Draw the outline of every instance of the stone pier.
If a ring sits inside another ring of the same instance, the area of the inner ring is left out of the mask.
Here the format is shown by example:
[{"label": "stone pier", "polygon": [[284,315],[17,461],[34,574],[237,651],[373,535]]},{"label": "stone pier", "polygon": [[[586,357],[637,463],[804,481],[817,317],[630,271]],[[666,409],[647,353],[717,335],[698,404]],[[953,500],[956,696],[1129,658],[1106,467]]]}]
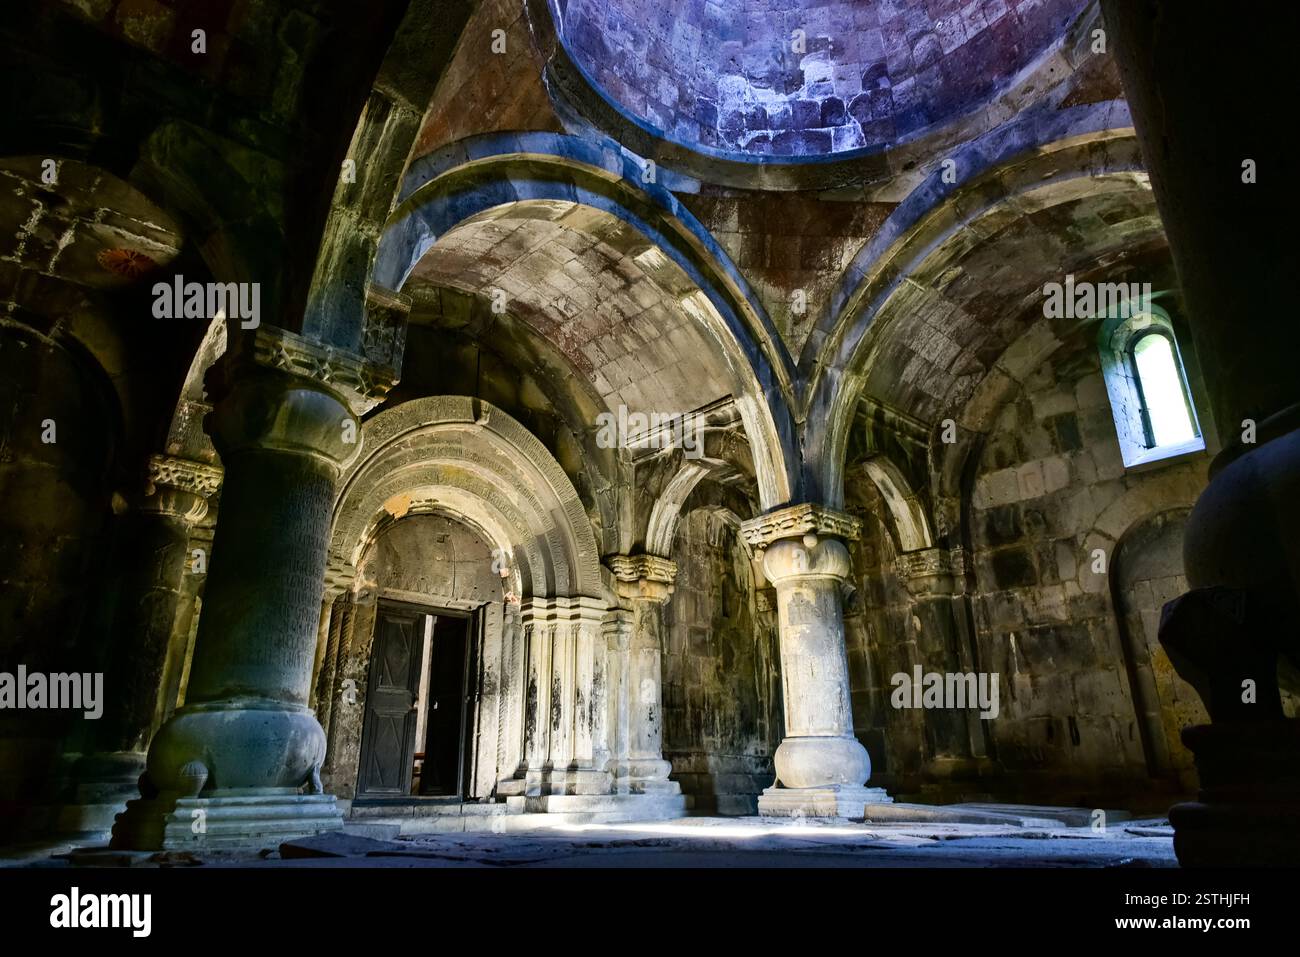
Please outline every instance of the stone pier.
[{"label": "stone pier", "polygon": [[[253,348],[226,354],[209,373],[207,387],[215,402],[206,424],[226,470],[221,509],[185,704],[164,724],[151,743],[139,800],[131,801],[114,828],[113,846],[138,849],[251,844],[340,827],[342,819],[332,795],[323,794],[319,774],[326,747],[324,732],[308,705],[324,586],[330,513],[339,469],[357,452],[358,425],[343,393],[276,365],[277,350],[268,347],[274,334],[263,327]],[[306,341],[286,336],[280,344],[310,355]]]},{"label": "stone pier", "polygon": [[663,608],[671,596],[677,569],[672,561],[654,555],[614,555],[606,561],[615,577],[620,600],[626,607],[612,613],[606,627],[609,646],[609,680],[612,709],[612,760],[613,788],[617,794],[642,795],[647,820],[684,814],[685,801],[678,783],[669,779],[672,764],[663,758]]},{"label": "stone pier", "polygon": [[[1276,210],[1276,192],[1267,187],[1291,170],[1273,99],[1239,95],[1203,67],[1233,51],[1235,90],[1281,89],[1289,82],[1288,65],[1276,54],[1270,32],[1249,15],[1207,18],[1191,5],[1162,0],[1104,0],[1101,4],[1157,203],[1181,281],[1222,451],[1210,463],[1210,479],[1186,523],[1183,558],[1190,592],[1164,606],[1159,638],[1179,674],[1201,694],[1212,723],[1183,729],[1183,742],[1195,755],[1200,784],[1199,799],[1170,809],[1179,859],[1185,866],[1292,865],[1300,851],[1300,719],[1286,717],[1280,700],[1278,662],[1281,656],[1300,666],[1300,444],[1300,382],[1294,372],[1300,348],[1300,326],[1293,319],[1294,236],[1292,224]],[[1232,117],[1231,132],[1223,130],[1222,118]]]},{"label": "stone pier", "polygon": [[123,592],[113,631],[117,653],[106,664],[105,684],[115,692],[107,700],[104,718],[93,727],[92,749],[73,765],[72,800],[61,808],[56,824],[58,833],[91,836],[107,832],[126,800],[135,793],[138,778],[145,766],[148,743],[176,702],[168,700],[170,671],[181,666],[195,605],[184,581],[191,573],[190,535],[207,513],[207,501],[221,485],[221,468],[173,456],[153,455],[145,485],[126,521]]},{"label": "stone pier", "polygon": [[842,540],[857,537],[860,522],[854,517],[813,504],[801,504],[765,514],[741,525],[746,542],[762,553],[762,570],[776,590],[785,714],[785,737],[774,754],[778,782],[759,797],[759,813],[765,816],[862,818],[865,804],[891,801],[883,789],[864,787],[872,772],[869,754],[854,735],[842,605],[842,587],[851,573],[849,553]]}]

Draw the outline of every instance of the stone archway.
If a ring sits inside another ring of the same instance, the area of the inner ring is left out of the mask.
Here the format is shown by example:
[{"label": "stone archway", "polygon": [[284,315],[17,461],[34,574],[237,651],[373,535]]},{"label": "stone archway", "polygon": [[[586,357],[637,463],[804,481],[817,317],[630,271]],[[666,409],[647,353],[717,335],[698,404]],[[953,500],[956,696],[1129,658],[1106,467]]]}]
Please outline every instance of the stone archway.
[{"label": "stone archway", "polygon": [[517,217],[539,221],[571,214],[622,230],[642,270],[665,281],[691,352],[715,358],[716,370],[735,403],[752,447],[763,505],[768,508],[792,499],[800,481],[793,451],[794,421],[790,410],[795,387],[792,362],[775,327],[743,277],[721,246],[671,192],[645,179],[634,159],[576,138],[546,133],[488,134],[452,144],[414,162],[404,178],[400,200],[381,238],[371,281],[386,289],[403,290],[426,256],[436,256],[456,231]]},{"label": "stone archway", "polygon": [[599,551],[577,491],[544,445],[512,417],[482,400],[454,395],[418,399],[379,414],[364,424],[361,434],[362,452],[342,478],[334,510],[330,550],[331,562],[352,567],[383,516],[399,517],[418,502],[437,503],[445,512],[463,517],[484,531],[493,547],[507,554],[518,594],[536,597],[601,597]]},{"label": "stone archway", "polygon": [[[551,794],[603,794],[609,791],[607,728],[604,624],[611,603],[604,589],[595,538],[575,488],[542,443],[513,418],[485,401],[457,395],[417,399],[376,415],[361,430],[362,451],[342,478],[332,520],[331,567],[351,585],[341,629],[328,622],[323,630],[324,657],[319,685],[337,710],[345,660],[358,658],[353,645],[364,648],[378,598],[436,601],[428,588],[354,578],[357,566],[380,538],[417,515],[436,513],[472,530],[486,548],[480,558],[502,582],[503,598],[452,595],[451,605],[485,609],[480,680],[494,691],[478,721],[475,795],[519,798],[519,810],[533,797],[543,802],[540,811]],[[330,740],[355,749],[355,722],[338,717]]]}]

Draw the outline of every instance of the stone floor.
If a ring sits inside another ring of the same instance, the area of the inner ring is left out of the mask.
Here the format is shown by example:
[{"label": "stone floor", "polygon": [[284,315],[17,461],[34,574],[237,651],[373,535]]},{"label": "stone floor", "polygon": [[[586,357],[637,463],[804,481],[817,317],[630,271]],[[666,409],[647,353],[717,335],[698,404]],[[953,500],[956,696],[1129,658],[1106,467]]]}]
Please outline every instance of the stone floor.
[{"label": "stone floor", "polygon": [[78,864],[112,866],[204,865],[218,867],[296,868],[599,867],[1002,867],[1097,868],[1120,867],[1176,867],[1171,830],[1163,819],[1124,821],[1102,830],[1044,822],[1047,826],[956,823],[844,823],[696,817],[661,823],[553,826],[518,833],[388,834],[363,827],[310,839],[279,851],[254,854],[180,852],[164,855],[81,852],[66,857],[67,848],[28,848],[0,858],[0,865],[63,867]]}]

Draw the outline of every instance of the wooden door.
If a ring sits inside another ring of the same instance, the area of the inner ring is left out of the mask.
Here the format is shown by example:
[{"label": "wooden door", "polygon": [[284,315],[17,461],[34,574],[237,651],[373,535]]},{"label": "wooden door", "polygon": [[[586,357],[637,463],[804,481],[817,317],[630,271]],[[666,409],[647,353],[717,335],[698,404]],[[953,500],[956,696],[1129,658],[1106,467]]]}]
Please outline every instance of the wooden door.
[{"label": "wooden door", "polygon": [[425,615],[380,607],[372,652],[361,747],[361,770],[357,796],[405,796],[411,793],[415,746],[416,700],[421,664]]}]

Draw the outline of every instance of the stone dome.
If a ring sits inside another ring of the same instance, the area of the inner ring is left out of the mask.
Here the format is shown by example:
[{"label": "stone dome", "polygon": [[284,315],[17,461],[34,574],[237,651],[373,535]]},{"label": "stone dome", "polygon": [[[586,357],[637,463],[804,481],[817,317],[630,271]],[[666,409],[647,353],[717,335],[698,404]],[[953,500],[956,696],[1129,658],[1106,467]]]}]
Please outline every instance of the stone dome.
[{"label": "stone dome", "polygon": [[1017,75],[1040,59],[1088,4],[1083,0],[891,0],[673,0],[651,7],[638,0],[552,0],[557,32],[570,57],[609,101],[636,121],[683,146],[738,157],[823,157],[855,150],[878,150],[899,144],[981,107],[1011,85]]}]

